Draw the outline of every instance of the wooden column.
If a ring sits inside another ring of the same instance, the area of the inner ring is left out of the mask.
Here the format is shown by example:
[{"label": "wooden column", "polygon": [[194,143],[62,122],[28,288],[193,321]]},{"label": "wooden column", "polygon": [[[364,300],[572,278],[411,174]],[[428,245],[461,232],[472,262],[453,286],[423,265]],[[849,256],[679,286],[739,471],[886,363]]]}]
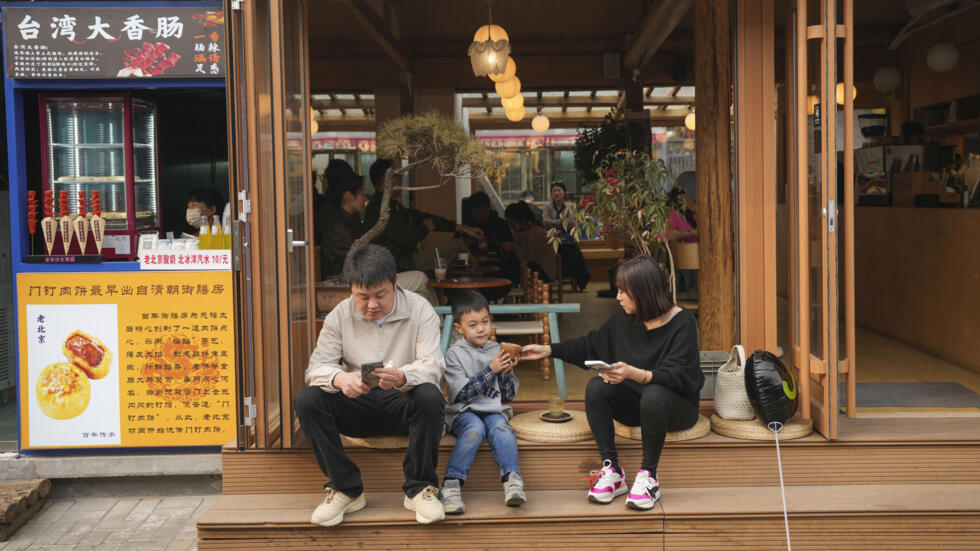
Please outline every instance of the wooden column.
[{"label": "wooden column", "polygon": [[738,294],[739,339],[748,351],[763,348],[774,352],[777,348],[775,206],[776,202],[775,163],[774,13],[773,0],[736,0],[736,65],[735,69],[737,194]]},{"label": "wooden column", "polygon": [[730,117],[731,79],[730,24],[728,3],[714,0],[697,0],[695,7],[695,74],[697,129],[696,133],[697,157],[697,210],[699,214],[699,292],[700,314],[699,323],[701,347],[706,350],[728,350],[736,341],[736,326],[733,210],[732,206]]}]

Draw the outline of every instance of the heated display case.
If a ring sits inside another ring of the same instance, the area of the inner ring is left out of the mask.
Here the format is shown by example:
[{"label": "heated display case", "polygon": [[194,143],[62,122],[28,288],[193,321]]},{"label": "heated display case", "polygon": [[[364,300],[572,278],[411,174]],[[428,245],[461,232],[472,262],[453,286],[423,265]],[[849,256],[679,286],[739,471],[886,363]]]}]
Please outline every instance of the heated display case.
[{"label": "heated display case", "polygon": [[[53,190],[56,201],[62,191],[67,192],[69,214],[76,215],[79,211],[79,192],[89,199],[96,190],[101,199],[101,215],[105,222],[105,238],[102,252],[107,258],[132,259],[136,258],[136,241],[139,233],[160,230],[156,108],[153,103],[134,98],[127,94],[80,95],[44,95],[40,96],[42,152],[45,158],[42,164],[42,190]],[[84,210],[91,214],[93,206],[87,203]]]}]

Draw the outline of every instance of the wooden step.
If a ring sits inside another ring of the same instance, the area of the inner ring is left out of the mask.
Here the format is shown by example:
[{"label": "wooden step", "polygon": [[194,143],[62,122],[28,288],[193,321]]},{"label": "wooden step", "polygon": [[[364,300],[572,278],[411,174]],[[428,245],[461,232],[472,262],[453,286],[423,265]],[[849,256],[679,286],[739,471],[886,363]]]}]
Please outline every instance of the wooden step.
[{"label": "wooden step", "polygon": [[[829,442],[817,435],[798,440],[781,442],[781,447],[786,485],[918,483],[980,483],[980,441],[883,441]],[[774,443],[736,440],[711,433],[700,440],[667,443],[658,470],[662,481],[678,487],[752,486],[779,483]],[[309,449],[240,451],[227,449],[222,453],[224,494],[318,492],[326,481]],[[579,490],[587,483],[572,479],[586,477],[590,470],[599,468],[599,457],[593,441],[564,444],[545,444],[519,441],[519,460],[528,490]],[[361,469],[366,489],[370,491],[398,491],[403,483],[402,466],[404,450],[360,449],[348,449],[348,453]],[[485,444],[478,453],[472,468],[468,487],[475,490],[496,490],[499,472]],[[632,440],[617,439],[621,463],[628,472],[637,470],[642,455],[640,443]],[[455,440],[447,436],[440,446],[438,474],[442,476]]]},{"label": "wooden step", "polygon": [[[415,522],[413,513],[403,509],[401,492],[367,492],[368,508],[347,516],[343,524],[328,529],[310,524],[308,518],[323,494],[299,493],[223,495],[198,522],[198,549],[266,549],[274,546],[286,549],[620,549],[624,548],[700,550],[726,549],[786,549],[779,487],[764,487],[667,488],[655,509],[644,513],[626,508],[622,497],[607,506],[586,502],[584,491],[542,490],[528,492],[529,502],[520,508],[504,507],[502,490],[463,490],[467,514],[447,517],[445,522],[424,526]],[[847,485],[795,486],[786,488],[793,548],[802,550],[980,549],[980,484],[895,484],[891,485]]]}]

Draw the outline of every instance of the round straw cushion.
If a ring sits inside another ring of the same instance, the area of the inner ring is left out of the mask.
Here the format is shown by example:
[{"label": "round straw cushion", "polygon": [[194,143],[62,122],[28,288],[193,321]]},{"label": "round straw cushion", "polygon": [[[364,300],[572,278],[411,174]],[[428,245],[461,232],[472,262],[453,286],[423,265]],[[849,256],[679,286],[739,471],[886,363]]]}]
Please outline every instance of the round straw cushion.
[{"label": "round straw cushion", "polygon": [[592,435],[584,411],[565,410],[573,416],[570,421],[559,423],[552,423],[544,421],[540,418],[541,413],[548,410],[539,410],[516,415],[509,421],[517,438],[528,441],[552,443],[565,442],[576,442],[591,439]]},{"label": "round straw cushion", "polygon": [[[667,432],[666,439],[667,442],[692,440],[706,436],[711,430],[711,424],[706,416],[700,415],[695,425],[687,429],[673,432]],[[614,425],[615,434],[621,437],[636,440],[641,440],[641,426],[627,426],[615,420]]]},{"label": "round straw cushion", "polygon": [[[775,436],[772,430],[765,426],[759,418],[747,421],[737,420],[726,420],[715,414],[711,418],[711,428],[715,433],[733,438],[748,440],[774,440]],[[779,433],[780,440],[787,440],[800,438],[811,434],[813,430],[812,420],[802,418],[797,415],[788,420]]]}]

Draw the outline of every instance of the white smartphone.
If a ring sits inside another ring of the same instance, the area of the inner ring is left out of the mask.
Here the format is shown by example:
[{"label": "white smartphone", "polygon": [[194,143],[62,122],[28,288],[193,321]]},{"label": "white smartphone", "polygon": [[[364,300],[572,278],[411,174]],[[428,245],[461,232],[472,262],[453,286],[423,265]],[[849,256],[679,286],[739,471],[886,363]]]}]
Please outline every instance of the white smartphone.
[{"label": "white smartphone", "polygon": [[613,366],[605,362],[596,360],[590,360],[584,362],[586,367],[593,369],[597,371],[613,369]]}]

